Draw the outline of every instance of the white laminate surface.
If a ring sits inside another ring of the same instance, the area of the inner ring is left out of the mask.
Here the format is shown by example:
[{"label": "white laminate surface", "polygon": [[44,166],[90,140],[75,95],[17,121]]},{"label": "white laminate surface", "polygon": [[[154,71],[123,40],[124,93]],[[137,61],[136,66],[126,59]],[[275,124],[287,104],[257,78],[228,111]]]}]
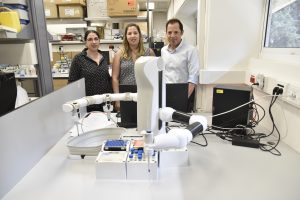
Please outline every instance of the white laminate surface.
[{"label": "white laminate surface", "polygon": [[[257,149],[233,146],[228,142],[220,139],[213,135],[207,135],[208,147],[202,147],[192,144],[188,145],[190,160],[190,166],[178,168],[165,168],[159,170],[159,180],[155,181],[129,181],[123,180],[117,181],[96,179],[95,172],[95,157],[87,157],[83,160],[76,157],[71,157],[66,146],[69,134],[66,134],[43,158],[4,198],[6,200],[27,200],[37,199],[41,200],[66,199],[76,200],[85,199],[107,199],[112,200],[116,199],[145,200],[197,200],[201,199],[210,200],[296,200],[300,199],[300,155],[283,143],[281,143],[278,148],[281,152],[283,156],[275,156],[269,153],[261,151]],[[198,142],[203,142],[203,138],[199,137],[194,140]],[[19,167],[23,167],[21,162]]]}]

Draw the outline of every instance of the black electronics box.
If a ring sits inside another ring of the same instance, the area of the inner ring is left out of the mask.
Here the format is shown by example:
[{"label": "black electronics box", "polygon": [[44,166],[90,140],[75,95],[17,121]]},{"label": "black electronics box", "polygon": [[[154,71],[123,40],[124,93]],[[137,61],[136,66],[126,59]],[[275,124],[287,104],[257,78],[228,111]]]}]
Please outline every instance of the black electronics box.
[{"label": "black electronics box", "polygon": [[[215,115],[229,111],[235,108],[251,101],[253,97],[253,92],[251,86],[243,85],[218,85],[213,88],[213,97],[212,114]],[[250,103],[239,108],[235,110],[212,118],[212,125],[214,129],[218,129],[218,127],[225,128],[233,128],[239,125],[248,126],[252,115],[252,104]]]}]

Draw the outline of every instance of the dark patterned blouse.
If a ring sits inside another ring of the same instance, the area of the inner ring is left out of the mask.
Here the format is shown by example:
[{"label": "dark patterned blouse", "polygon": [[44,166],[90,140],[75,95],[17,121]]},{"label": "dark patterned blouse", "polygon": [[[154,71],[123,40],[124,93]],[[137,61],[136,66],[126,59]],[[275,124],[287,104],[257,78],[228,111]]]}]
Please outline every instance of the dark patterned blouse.
[{"label": "dark patterned blouse", "polygon": [[[134,64],[135,64],[133,60],[131,59],[129,59],[121,58],[120,63],[120,71],[119,84],[126,85],[136,85],[136,82],[134,70]],[[144,57],[145,56],[150,56],[150,48],[147,48],[145,51]]]},{"label": "dark patterned blouse", "polygon": [[[85,48],[82,52],[78,54],[73,58],[70,70],[69,77],[69,82],[73,82],[82,78],[85,78],[86,95],[89,96],[100,94],[108,93],[112,93],[111,78],[109,74],[108,68],[107,59],[99,50],[99,52],[102,56],[101,61],[100,59],[99,66],[97,63],[87,56],[87,49]],[[96,110],[101,111],[103,110],[102,105],[93,105],[88,107],[88,111]]]}]

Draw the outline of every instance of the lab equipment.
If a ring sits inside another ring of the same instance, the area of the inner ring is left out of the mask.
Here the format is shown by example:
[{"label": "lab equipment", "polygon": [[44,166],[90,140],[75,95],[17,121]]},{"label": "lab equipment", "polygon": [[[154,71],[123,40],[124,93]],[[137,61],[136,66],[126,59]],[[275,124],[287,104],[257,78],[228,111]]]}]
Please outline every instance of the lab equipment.
[{"label": "lab equipment", "polygon": [[11,111],[15,108],[15,104],[17,95],[17,88],[16,84],[15,77],[14,73],[6,73],[0,72],[0,96],[1,94],[0,103],[0,116],[1,116]]},{"label": "lab equipment", "polygon": [[[137,101],[137,131],[143,135],[144,144],[143,153],[137,160],[147,163],[143,169],[147,169],[148,173],[149,174],[153,173],[153,164],[157,165],[156,158],[153,158],[153,155],[157,155],[161,150],[176,149],[184,149],[177,152],[183,152],[185,162],[188,155],[186,148],[187,144],[191,141],[196,134],[207,129],[207,119],[200,115],[192,115],[177,111],[169,107],[165,107],[165,85],[163,77],[160,85],[159,82],[159,72],[163,72],[163,64],[161,58],[151,57],[140,57],[135,64],[135,73],[138,93],[130,93],[108,94],[89,96],[83,98],[68,102],[63,105],[63,110],[66,112],[76,112],[79,108],[94,104],[100,104],[105,102],[105,106],[112,106],[110,102],[113,101]],[[118,151],[109,151],[110,153],[103,151],[101,151],[97,157],[96,164],[97,177],[104,177],[109,175],[99,172],[105,169],[103,168],[114,167],[119,171],[125,167],[125,175],[127,169],[123,162],[131,161],[132,154],[128,151],[127,152],[128,157],[125,158],[124,152]],[[180,128],[173,128],[167,134],[165,131],[165,122],[169,122],[171,121],[178,121],[187,125],[186,129]],[[159,103],[160,99],[162,108],[160,108]],[[159,91],[161,91],[161,95],[159,99]],[[157,177],[156,174],[150,177]],[[124,177],[122,172],[120,177]],[[109,155],[111,155],[111,159],[109,159]],[[178,159],[175,155],[174,159]],[[114,173],[112,177],[116,177]]]},{"label": "lab equipment", "polygon": [[122,134],[127,130],[123,128],[103,128],[84,133],[76,137],[74,137],[67,142],[67,146],[71,155],[92,156],[97,156],[101,150],[103,142],[109,139],[120,139]]},{"label": "lab equipment", "polygon": [[234,128],[238,125],[244,126],[248,126],[250,124],[252,117],[252,104],[248,104],[238,109],[219,115],[218,114],[228,111],[246,103],[251,101],[253,98],[253,90],[251,86],[236,86],[216,85],[213,90],[213,115],[218,115],[212,118],[212,124],[214,129],[223,128]]}]

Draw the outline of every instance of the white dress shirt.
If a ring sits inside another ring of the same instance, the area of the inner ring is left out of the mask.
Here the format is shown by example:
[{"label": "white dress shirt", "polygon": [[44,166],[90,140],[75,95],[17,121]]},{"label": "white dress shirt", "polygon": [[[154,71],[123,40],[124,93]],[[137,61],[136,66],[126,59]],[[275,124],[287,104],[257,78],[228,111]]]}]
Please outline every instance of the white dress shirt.
[{"label": "white dress shirt", "polygon": [[199,59],[198,52],[196,48],[192,46],[187,44],[182,40],[178,47],[174,50],[170,49],[168,45],[163,47],[161,51],[161,56],[164,62],[165,68],[164,72],[166,83],[185,83],[189,82],[191,83],[198,84],[199,80]]}]

